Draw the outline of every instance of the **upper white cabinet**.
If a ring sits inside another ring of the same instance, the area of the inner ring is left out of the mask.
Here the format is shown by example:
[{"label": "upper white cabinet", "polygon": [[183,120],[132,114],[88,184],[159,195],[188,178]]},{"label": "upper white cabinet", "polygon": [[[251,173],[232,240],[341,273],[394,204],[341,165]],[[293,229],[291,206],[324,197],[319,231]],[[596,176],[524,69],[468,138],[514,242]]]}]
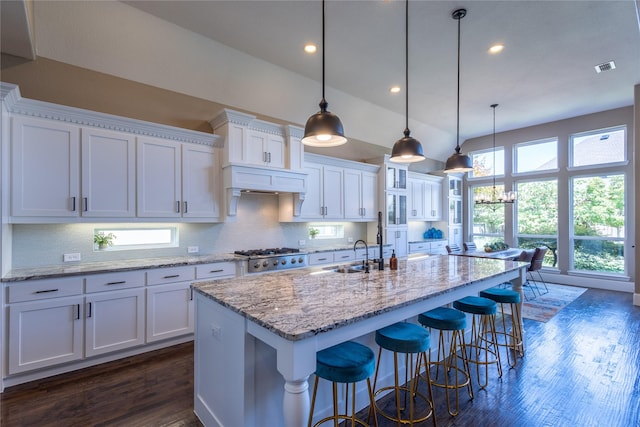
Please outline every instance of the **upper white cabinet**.
[{"label": "upper white cabinet", "polygon": [[385,185],[385,189],[407,189],[407,181],[408,167],[405,165],[397,164],[397,165],[388,163],[384,165],[386,170]]},{"label": "upper white cabinet", "polygon": [[217,221],[220,215],[219,200],[218,166],[214,148],[207,146],[197,146],[190,144],[184,144],[152,138],[139,138],[137,146],[137,195],[138,205],[137,216],[142,217],[171,218],[200,218],[204,220]]},{"label": "upper white cabinet", "polygon": [[82,216],[110,218],[117,217],[135,217],[135,135],[89,128],[81,128],[81,147],[82,169],[80,211]]},{"label": "upper white cabinet", "polygon": [[307,163],[305,169],[307,173],[307,190],[304,202],[302,205],[300,217],[303,219],[344,219],[344,193],[343,189],[344,173],[343,169],[335,166],[311,163]]},{"label": "upper white cabinet", "polygon": [[80,131],[79,127],[60,122],[23,117],[14,117],[12,121],[11,154],[11,214],[15,216],[36,217],[48,216],[65,217],[75,217],[79,215],[80,203],[79,183],[80,161]]},{"label": "upper white cabinet", "polygon": [[377,176],[375,172],[358,171],[354,169],[344,168],[344,187],[345,209],[345,219],[357,221],[361,220],[368,221],[374,221],[377,217]]},{"label": "upper white cabinet", "polygon": [[408,176],[409,209],[408,214],[410,220],[438,221],[442,219],[442,178],[421,173],[410,172]]},{"label": "upper white cabinet", "polygon": [[302,166],[302,152],[300,130],[291,126],[284,126],[257,119],[252,115],[231,110],[225,108],[215,116],[210,122],[215,134],[224,137],[224,152],[222,162],[223,167],[232,164],[263,166],[282,169],[299,170]]}]

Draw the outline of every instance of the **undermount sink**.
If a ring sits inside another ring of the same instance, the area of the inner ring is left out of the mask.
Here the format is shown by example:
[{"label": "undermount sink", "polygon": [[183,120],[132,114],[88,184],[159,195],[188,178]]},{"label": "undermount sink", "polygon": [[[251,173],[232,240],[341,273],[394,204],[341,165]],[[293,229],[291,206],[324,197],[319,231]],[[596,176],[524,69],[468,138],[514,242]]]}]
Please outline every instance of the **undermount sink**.
[{"label": "undermount sink", "polygon": [[329,270],[329,271],[341,273],[360,273],[365,271],[364,265],[360,264],[353,264],[355,265],[334,266],[330,267],[326,267],[325,270]]}]

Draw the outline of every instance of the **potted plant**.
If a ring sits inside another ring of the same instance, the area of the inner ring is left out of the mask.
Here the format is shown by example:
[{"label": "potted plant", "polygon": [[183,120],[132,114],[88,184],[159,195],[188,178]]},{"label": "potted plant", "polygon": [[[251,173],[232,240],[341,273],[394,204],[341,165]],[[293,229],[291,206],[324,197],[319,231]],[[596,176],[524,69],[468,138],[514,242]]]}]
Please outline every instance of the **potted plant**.
[{"label": "potted plant", "polygon": [[319,229],[311,227],[309,230],[309,234],[312,239],[314,239],[316,235],[318,235],[320,231],[319,230]]},{"label": "potted plant", "polygon": [[109,246],[113,246],[113,240],[117,237],[112,233],[105,234],[104,232],[98,232],[94,234],[94,244],[96,244],[97,245],[99,250],[102,250]]}]

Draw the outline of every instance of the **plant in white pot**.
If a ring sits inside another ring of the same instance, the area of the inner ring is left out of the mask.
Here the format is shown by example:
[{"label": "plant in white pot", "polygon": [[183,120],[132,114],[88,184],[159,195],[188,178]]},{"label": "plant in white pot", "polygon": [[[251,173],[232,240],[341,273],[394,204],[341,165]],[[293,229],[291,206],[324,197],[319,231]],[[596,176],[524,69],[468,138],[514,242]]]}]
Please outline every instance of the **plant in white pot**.
[{"label": "plant in white pot", "polygon": [[112,233],[105,234],[104,232],[98,232],[94,234],[94,244],[96,244],[99,250],[102,250],[108,247],[113,245],[113,240],[117,237]]}]

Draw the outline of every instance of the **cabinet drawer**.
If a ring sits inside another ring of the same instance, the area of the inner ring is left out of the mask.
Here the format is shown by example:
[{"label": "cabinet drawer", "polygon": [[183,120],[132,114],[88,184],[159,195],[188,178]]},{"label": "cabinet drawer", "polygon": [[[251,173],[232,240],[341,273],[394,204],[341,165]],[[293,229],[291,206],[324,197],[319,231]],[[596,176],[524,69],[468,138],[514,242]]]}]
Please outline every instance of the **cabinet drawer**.
[{"label": "cabinet drawer", "polygon": [[181,266],[179,267],[173,267],[147,270],[147,285],[153,285],[177,282],[186,281],[192,281],[195,277],[195,270],[193,266]]},{"label": "cabinet drawer", "polygon": [[410,243],[409,246],[409,252],[412,253],[422,253],[422,252],[426,253],[430,251],[431,245],[430,243]]},{"label": "cabinet drawer", "polygon": [[351,261],[355,260],[355,251],[351,250],[343,250],[341,251],[335,251],[334,254],[334,262],[342,262]]},{"label": "cabinet drawer", "polygon": [[89,293],[105,291],[109,291],[144,286],[145,282],[145,272],[142,270],[135,270],[137,271],[132,271],[117,273],[113,273],[93,275],[86,277],[86,292]]},{"label": "cabinet drawer", "polygon": [[236,262],[220,262],[218,263],[204,264],[196,266],[196,280],[206,279],[228,277],[232,277],[236,276]]},{"label": "cabinet drawer", "polygon": [[308,258],[309,262],[309,265],[316,265],[321,264],[330,263],[334,261],[334,253],[332,252],[318,252],[320,253],[315,253],[309,254]]},{"label": "cabinet drawer", "polygon": [[77,277],[61,278],[41,280],[16,282],[7,285],[8,291],[8,303],[27,301],[33,301],[82,294],[83,277]]}]

